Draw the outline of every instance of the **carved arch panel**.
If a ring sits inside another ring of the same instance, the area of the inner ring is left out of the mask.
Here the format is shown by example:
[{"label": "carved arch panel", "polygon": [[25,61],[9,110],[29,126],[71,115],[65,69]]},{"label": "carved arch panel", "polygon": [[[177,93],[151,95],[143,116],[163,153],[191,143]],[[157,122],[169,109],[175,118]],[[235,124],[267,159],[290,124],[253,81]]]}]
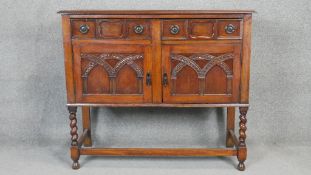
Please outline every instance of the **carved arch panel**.
[{"label": "carved arch panel", "polygon": [[74,61],[75,67],[73,67],[74,72],[74,84],[76,96],[75,101],[79,103],[143,103],[152,101],[152,87],[147,83],[147,78],[152,69],[152,49],[150,45],[138,44],[117,44],[103,41],[75,40],[73,44]]},{"label": "carved arch panel", "polygon": [[[81,53],[80,56],[82,61],[86,61],[87,62],[86,66],[82,68],[81,72],[81,76],[83,80],[83,94],[89,94],[88,87],[88,80],[90,74],[94,68],[99,67],[108,75],[109,79],[109,87],[104,87],[109,89],[110,94],[143,94],[143,80],[144,74],[143,67],[142,63],[144,58],[143,54],[127,54],[105,53]],[[127,76],[133,75],[137,78],[135,82],[131,82],[131,79],[126,79]],[[122,85],[122,81],[116,81],[123,77],[123,81],[127,81],[126,86]],[[100,90],[96,93],[102,93]],[[127,71],[120,71],[124,69]],[[119,73],[122,72],[122,75]]]},{"label": "carved arch panel", "polygon": [[[185,67],[189,67],[197,73],[197,77],[199,80],[199,89],[198,91],[200,95],[202,95],[206,94],[205,89],[209,87],[205,87],[206,81],[206,77],[210,70],[216,66],[218,66],[225,74],[227,83],[226,84],[226,90],[225,94],[231,94],[233,73],[232,68],[225,62],[228,60],[233,60],[235,54],[231,53],[227,53],[216,56],[210,54],[204,53],[200,54],[191,54],[193,55],[186,56],[182,54],[171,54],[170,57],[171,61],[176,61],[175,66],[172,62],[172,65],[174,65],[171,69],[171,77],[172,83],[171,94],[175,94],[179,92],[176,92],[176,81],[178,75]],[[196,62],[200,60],[200,63]],[[222,74],[218,74],[219,77]]]},{"label": "carved arch panel", "polygon": [[216,44],[200,43],[198,44],[185,45],[183,44],[168,44],[164,46],[162,50],[163,64],[163,73],[167,75],[168,80],[163,89],[163,101],[166,103],[225,103],[232,102],[230,103],[238,102],[239,98],[240,74],[239,70],[240,68],[240,57],[241,47],[237,44]]}]

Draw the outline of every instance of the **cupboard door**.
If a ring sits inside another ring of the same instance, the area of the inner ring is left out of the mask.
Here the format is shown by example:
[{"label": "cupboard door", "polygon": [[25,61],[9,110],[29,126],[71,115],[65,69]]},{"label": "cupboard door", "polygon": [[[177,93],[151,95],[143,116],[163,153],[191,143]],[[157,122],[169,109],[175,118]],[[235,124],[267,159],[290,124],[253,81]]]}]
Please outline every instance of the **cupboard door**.
[{"label": "cupboard door", "polygon": [[230,44],[215,44],[211,45],[207,44],[195,44],[191,45],[165,45],[162,50],[163,68],[162,72],[163,84],[163,99],[164,103],[235,103],[239,101],[240,68],[240,45]]},{"label": "cupboard door", "polygon": [[74,43],[74,71],[76,91],[76,102],[101,103],[134,103],[151,102],[151,83],[149,80],[151,77],[151,50],[150,46],[138,45],[119,45],[109,44],[89,43],[85,44],[77,42],[78,43]]}]

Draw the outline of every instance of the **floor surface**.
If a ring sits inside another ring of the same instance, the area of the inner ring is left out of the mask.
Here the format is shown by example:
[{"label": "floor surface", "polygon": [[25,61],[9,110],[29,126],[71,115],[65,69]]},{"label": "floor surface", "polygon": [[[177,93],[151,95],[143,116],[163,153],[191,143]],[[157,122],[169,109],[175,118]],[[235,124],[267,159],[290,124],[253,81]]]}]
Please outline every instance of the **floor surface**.
[{"label": "floor surface", "polygon": [[246,162],[246,170],[243,172],[236,170],[237,160],[235,157],[229,157],[189,158],[176,158],[132,157],[101,157],[81,156],[80,160],[81,168],[78,170],[71,170],[71,162],[68,149],[65,150],[60,146],[55,145],[47,147],[5,147],[0,149],[0,174],[19,175],[47,175],[51,174],[56,175],[85,174],[130,175],[204,175],[208,174],[211,175],[215,174],[220,175],[236,174],[265,175],[306,175],[310,174],[311,168],[311,147],[305,146],[287,146],[283,145],[263,146],[253,146],[249,148],[249,156]]}]

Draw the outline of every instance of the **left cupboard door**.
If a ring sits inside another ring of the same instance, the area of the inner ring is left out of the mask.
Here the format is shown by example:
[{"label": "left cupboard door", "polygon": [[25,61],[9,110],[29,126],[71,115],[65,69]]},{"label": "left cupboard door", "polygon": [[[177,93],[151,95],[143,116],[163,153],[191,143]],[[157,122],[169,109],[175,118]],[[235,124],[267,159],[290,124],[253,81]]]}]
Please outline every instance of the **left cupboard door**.
[{"label": "left cupboard door", "polygon": [[149,45],[127,44],[121,44],[93,43],[73,42],[74,64],[74,74],[76,94],[76,102],[81,103],[144,103],[152,101],[151,74],[152,67],[151,52],[151,48]]}]

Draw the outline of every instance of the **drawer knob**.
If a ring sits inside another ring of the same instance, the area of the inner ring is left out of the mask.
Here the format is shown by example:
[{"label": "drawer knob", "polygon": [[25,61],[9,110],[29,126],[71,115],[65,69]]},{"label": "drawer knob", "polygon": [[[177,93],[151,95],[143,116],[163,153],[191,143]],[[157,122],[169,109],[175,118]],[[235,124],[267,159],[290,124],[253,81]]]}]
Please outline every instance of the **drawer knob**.
[{"label": "drawer knob", "polygon": [[235,33],[235,31],[237,27],[232,24],[227,24],[229,25],[225,26],[225,30],[227,34],[232,34],[234,31]]},{"label": "drawer knob", "polygon": [[178,34],[179,32],[179,26],[177,25],[172,25],[170,28],[170,33],[174,35]]},{"label": "drawer knob", "polygon": [[140,34],[143,33],[144,29],[145,28],[141,25],[137,25],[134,27],[134,31],[136,34]]},{"label": "drawer knob", "polygon": [[89,26],[85,24],[82,24],[80,27],[80,31],[83,35],[84,34],[88,33],[89,29]]}]

